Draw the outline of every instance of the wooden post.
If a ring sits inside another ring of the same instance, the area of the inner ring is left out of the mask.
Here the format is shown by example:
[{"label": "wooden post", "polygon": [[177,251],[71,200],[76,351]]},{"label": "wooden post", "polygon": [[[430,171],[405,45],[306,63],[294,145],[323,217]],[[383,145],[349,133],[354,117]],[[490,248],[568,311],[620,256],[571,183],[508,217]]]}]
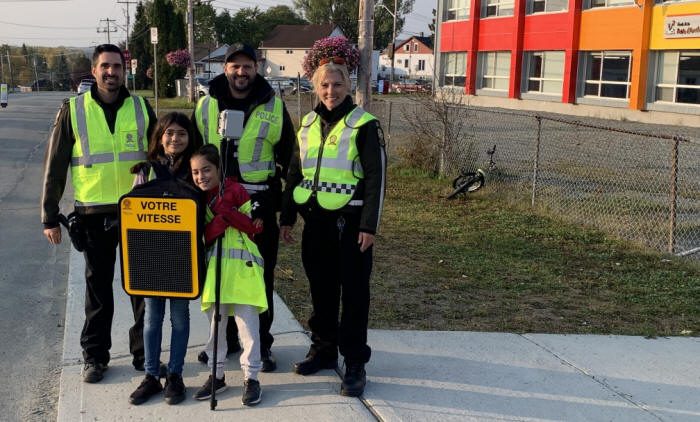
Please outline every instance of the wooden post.
[{"label": "wooden post", "polygon": [[370,84],[372,59],[373,41],[373,22],[374,0],[360,0],[359,5],[359,16],[358,47],[360,51],[360,64],[358,70],[356,97],[356,103],[365,109],[369,108],[371,101],[371,88]]}]

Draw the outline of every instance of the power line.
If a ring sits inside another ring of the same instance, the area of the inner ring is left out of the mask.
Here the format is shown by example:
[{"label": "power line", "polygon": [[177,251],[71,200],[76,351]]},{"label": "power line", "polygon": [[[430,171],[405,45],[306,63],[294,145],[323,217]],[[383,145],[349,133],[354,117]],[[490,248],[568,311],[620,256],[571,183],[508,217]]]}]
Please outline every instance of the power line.
[{"label": "power line", "polygon": [[116,26],[112,31],[110,28],[110,22],[116,22],[116,21],[112,19],[107,18],[105,19],[101,19],[100,22],[104,22],[108,23],[106,29],[98,27],[96,32],[99,33],[106,33],[107,35],[107,44],[111,43],[110,37],[110,33],[112,32],[116,32],[117,30]]},{"label": "power line", "polygon": [[92,27],[79,27],[71,26],[73,27],[50,26],[35,25],[19,23],[14,22],[0,21],[0,24],[3,24],[17,26],[32,28],[49,29],[55,29],[70,30],[74,29],[77,30],[92,29]]}]

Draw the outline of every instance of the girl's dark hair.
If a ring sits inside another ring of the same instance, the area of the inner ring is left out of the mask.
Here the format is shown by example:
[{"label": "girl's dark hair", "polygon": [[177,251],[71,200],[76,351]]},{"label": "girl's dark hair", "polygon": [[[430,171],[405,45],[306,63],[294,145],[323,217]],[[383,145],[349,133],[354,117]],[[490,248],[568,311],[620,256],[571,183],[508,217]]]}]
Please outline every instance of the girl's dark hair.
[{"label": "girl's dark hair", "polygon": [[188,117],[184,114],[179,112],[170,112],[159,118],[153,131],[149,144],[147,159],[150,161],[155,161],[160,157],[164,157],[165,153],[162,144],[162,137],[165,131],[170,125],[174,123],[184,128],[188,134],[188,144],[181,156],[183,162],[188,162],[190,158],[199,145],[195,145],[194,132],[194,128],[192,123]]},{"label": "girl's dark hair", "polygon": [[144,167],[148,166],[148,162],[157,161],[163,162],[167,160],[162,143],[162,137],[166,129],[173,123],[177,124],[185,129],[188,135],[188,145],[174,163],[174,168],[178,169],[183,165],[183,169],[189,173],[189,161],[192,155],[198,148],[200,143],[194,136],[194,126],[190,120],[185,114],[177,112],[171,112],[164,115],[158,119],[149,142],[147,156],[147,162],[142,162],[135,165],[131,168],[131,173],[136,174],[141,171]]},{"label": "girl's dark hair", "polygon": [[220,157],[219,152],[217,147],[211,144],[206,144],[202,146],[191,155],[191,159],[192,158],[199,156],[203,157],[206,160],[215,165],[218,170],[220,167]]}]

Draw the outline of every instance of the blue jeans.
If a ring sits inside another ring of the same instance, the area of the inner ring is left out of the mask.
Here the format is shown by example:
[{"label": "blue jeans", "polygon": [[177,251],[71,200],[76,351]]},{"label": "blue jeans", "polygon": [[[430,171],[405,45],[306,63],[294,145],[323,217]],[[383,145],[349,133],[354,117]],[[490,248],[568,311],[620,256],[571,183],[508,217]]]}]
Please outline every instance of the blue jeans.
[{"label": "blue jeans", "polygon": [[[162,336],[162,328],[165,311],[166,299],[158,298],[145,298],[144,336],[145,362],[145,372],[159,379],[159,372]],[[170,347],[170,357],[168,365],[168,373],[182,374],[189,336],[190,323],[189,310],[189,300],[179,299],[168,299],[170,303],[170,316],[172,328]]]}]

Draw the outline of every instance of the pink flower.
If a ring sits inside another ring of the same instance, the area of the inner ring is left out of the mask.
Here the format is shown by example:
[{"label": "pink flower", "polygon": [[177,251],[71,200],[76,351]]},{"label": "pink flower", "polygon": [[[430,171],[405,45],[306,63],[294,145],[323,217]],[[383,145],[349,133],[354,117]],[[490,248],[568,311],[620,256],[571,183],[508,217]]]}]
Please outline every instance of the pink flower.
[{"label": "pink flower", "polygon": [[185,68],[189,66],[191,61],[191,58],[187,49],[182,49],[178,50],[172,51],[166,54],[166,61],[172,66],[182,67]]},{"label": "pink flower", "polygon": [[340,57],[344,59],[349,72],[353,72],[359,64],[360,58],[359,50],[348,42],[347,38],[340,36],[328,37],[317,40],[304,58],[302,66],[306,77],[311,78],[316,69],[319,65],[320,61],[325,58]]}]

